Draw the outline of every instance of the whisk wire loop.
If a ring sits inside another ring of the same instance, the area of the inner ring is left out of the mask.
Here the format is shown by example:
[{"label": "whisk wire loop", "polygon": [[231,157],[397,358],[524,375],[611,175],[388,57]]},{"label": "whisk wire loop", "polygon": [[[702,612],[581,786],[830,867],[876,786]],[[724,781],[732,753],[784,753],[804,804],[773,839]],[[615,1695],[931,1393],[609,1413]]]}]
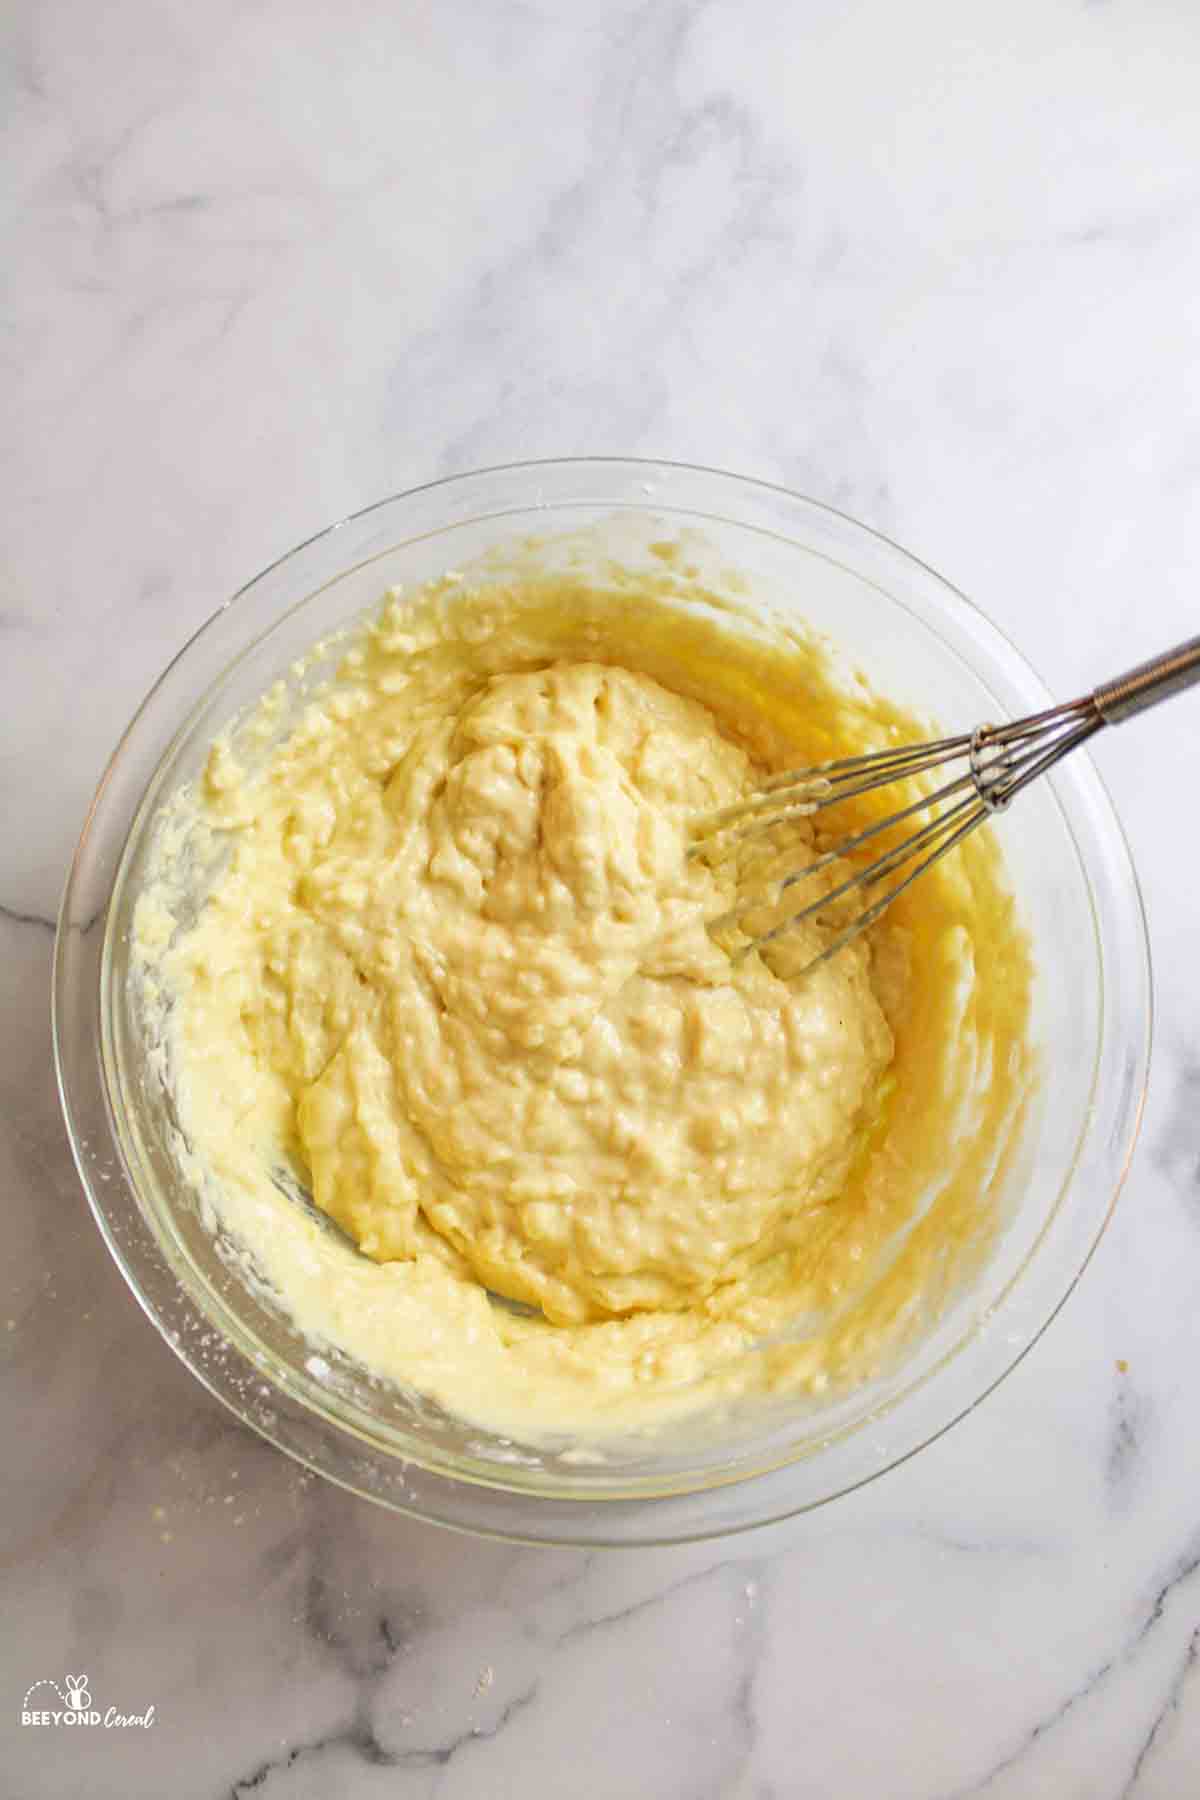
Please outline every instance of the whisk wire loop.
[{"label": "whisk wire loop", "polygon": [[[1018,793],[1106,725],[1116,723],[1200,681],[1200,640],[1197,636],[1071,702],[1005,724],[981,726],[970,732],[925,743],[897,745],[778,774],[765,781],[753,796],[694,821],[688,856],[713,862],[736,852],[745,841],[770,829],[822,813],[841,802],[858,800],[894,783],[924,778],[959,761],[966,768],[890,813],[836,841],[801,866],[766,878],[752,875],[755,886],[709,926],[714,933],[743,926],[768,904],[776,908],[790,888],[848,861],[851,873],[761,932],[749,932],[733,959],[748,957],[804,921],[835,910],[853,894],[866,894],[904,869],[903,877],[846,922],[802,972],[818,966],[866,931],[917,878],[992,815],[1006,810]],[[877,840],[911,821],[913,828],[899,842],[880,848]],[[867,844],[874,848],[868,861],[854,859]]]}]

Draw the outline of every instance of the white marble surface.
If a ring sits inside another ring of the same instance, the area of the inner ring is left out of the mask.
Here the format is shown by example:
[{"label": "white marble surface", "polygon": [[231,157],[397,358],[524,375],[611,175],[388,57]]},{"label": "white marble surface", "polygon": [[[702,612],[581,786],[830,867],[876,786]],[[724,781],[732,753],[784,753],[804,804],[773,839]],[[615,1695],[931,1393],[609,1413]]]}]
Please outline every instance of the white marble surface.
[{"label": "white marble surface", "polygon": [[[1200,703],[1183,701],[1099,747],[1146,887],[1160,988],[1156,1063],[1143,1141],[1118,1215],[1080,1289],[1032,1356],[972,1418],[907,1467],[823,1512],[722,1546],[591,1555],[480,1544],[382,1513],[310,1479],[240,1429],[179,1368],[126,1293],[91,1224],[65,1146],[48,1062],[47,981],[52,919],[67,858],[103,759],[150,679],[205,615],[252,572],[325,521],[431,475],[524,455],[594,451],[676,456],[777,479],[843,505],[913,548],[984,604],[1061,692],[1197,629],[1200,606],[1200,12],[1187,0],[1008,0],[1001,6],[878,0],[341,0],[12,0],[2,9],[5,248],[0,310],[3,469],[0,1186],[4,1207],[1,1787],[14,1796],[318,1797],[947,1800],[952,1796],[1181,1800],[1200,1793],[1200,993],[1196,828],[1178,829],[1200,775]],[[157,1709],[150,1731],[33,1730],[18,1723],[28,1685],[86,1670],[97,1705]]]}]

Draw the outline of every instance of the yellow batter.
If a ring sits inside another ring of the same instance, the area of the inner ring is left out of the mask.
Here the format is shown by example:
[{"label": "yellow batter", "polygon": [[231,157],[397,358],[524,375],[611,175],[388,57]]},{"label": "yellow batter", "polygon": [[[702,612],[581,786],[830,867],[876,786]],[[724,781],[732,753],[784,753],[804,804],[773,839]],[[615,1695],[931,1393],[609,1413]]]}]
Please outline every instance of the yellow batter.
[{"label": "yellow batter", "polygon": [[[587,1435],[665,1420],[727,1396],[825,1384],[868,1374],[988,1247],[996,1220],[989,1180],[1011,1139],[1027,1084],[1028,957],[986,835],[928,878],[873,937],[797,979],[837,923],[807,923],[762,954],[735,961],[707,928],[779,853],[809,855],[804,841],[753,844],[740,858],[688,859],[689,822],[750,792],[769,770],[923,731],[864,689],[836,685],[819,645],[696,608],[667,559],[660,582],[552,577],[440,584],[413,600],[392,599],[280,742],[278,693],[235,736],[216,743],[198,791],[180,796],[174,815],[228,850],[198,919],[184,930],[168,852],[137,918],[146,966],[171,998],[169,1060],[193,1170],[305,1330],[478,1422],[530,1436],[552,1428]],[[285,1169],[359,1248],[336,1240],[281,1189]],[[779,916],[768,895],[756,926]]]}]

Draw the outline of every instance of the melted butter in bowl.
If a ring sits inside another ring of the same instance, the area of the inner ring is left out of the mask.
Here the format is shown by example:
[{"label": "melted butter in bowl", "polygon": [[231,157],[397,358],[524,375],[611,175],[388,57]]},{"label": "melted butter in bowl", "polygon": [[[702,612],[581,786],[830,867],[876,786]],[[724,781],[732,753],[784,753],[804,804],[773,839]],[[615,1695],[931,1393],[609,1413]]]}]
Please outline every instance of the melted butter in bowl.
[{"label": "melted butter in bowl", "polygon": [[[990,833],[982,831],[906,893],[870,937],[800,977],[838,923],[812,921],[736,963],[707,930],[748,879],[738,861],[688,859],[690,821],[744,796],[772,771],[928,734],[928,721],[908,717],[861,683],[848,688],[819,640],[762,628],[724,602],[698,611],[667,562],[661,579],[537,574],[438,582],[412,599],[392,598],[344,648],[338,672],[280,732],[277,696],[213,745],[203,778],[177,795],[136,918],[142,974],[168,999],[165,1046],[175,1102],[207,1198],[305,1334],[468,1420],[531,1442],[550,1432],[589,1442],[762,1396],[836,1391],[877,1373],[986,1256],[999,1226],[989,1176],[1013,1147],[1029,1087],[1031,962]],[[219,843],[218,868],[198,911],[177,877],[180,837]],[[310,1194],[332,1231],[286,1193],[291,1181]],[[867,801],[837,818],[838,835],[870,817]]]}]

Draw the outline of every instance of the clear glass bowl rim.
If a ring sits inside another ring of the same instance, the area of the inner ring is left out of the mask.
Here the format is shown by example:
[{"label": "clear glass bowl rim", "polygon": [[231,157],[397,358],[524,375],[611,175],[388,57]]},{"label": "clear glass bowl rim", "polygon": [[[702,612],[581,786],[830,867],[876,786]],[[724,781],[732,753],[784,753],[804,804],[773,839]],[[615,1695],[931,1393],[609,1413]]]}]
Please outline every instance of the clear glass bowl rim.
[{"label": "clear glass bowl rim", "polygon": [[[85,820],[64,887],[54,949],[51,1002],[54,1057],[60,1098],[76,1167],[101,1234],[139,1304],[192,1374],[242,1421],[314,1472],[394,1509],[469,1532],[522,1542],[621,1545],[689,1541],[751,1528],[827,1503],[909,1459],[973,1410],[1028,1353],[1069,1296],[1100,1240],[1125,1179],[1144,1108],[1153,1016],[1149,946],[1141,893],[1123,829],[1091,759],[1077,752],[1070,763],[1107,835],[1109,891],[1098,895],[1088,875],[1090,895],[1113,911],[1112,927],[1138,948],[1136,969],[1124,958],[1124,977],[1136,989],[1130,1025],[1142,1027],[1118,1092],[1112,1068],[1105,1094],[1102,1038],[1098,1059],[1096,1114],[1110,1111],[1105,1149],[1106,1201],[1068,1278],[1046,1306],[1035,1328],[984,1386],[906,1447],[816,1499],[787,1494],[790,1465],[726,1486],[655,1498],[595,1500],[544,1495],[458,1478],[405,1462],[400,1480],[392,1458],[313,1412],[304,1399],[247,1359],[222,1335],[220,1353],[198,1357],[195,1346],[212,1322],[180,1285],[149,1226],[122,1158],[100,1057],[98,1013],[89,1008],[76,965],[80,946],[99,918],[77,916],[80,893],[104,799],[133,740],[166,684],[205,634],[264,579],[347,528],[443,491],[567,475],[625,477],[648,493],[657,481],[690,478],[830,521],[902,562],[930,583],[933,610],[961,610],[1044,705],[1052,699],[1020,652],[983,611],[911,552],[840,510],[775,484],[693,464],[624,457],[567,457],[503,464],[453,475],[387,497],[322,529],[276,559],[214,611],[168,663],[131,719],[110,758]],[[130,827],[127,822],[118,842],[100,847],[110,889]],[[540,504],[535,491],[514,509],[529,513]],[[598,499],[581,488],[574,503],[597,506]],[[669,511],[683,510],[666,494],[657,503]],[[747,521],[718,507],[719,515],[738,525]],[[1079,1178],[1078,1158],[1067,1189]],[[313,590],[301,588],[296,606]],[[633,494],[627,504],[648,504]]]}]

